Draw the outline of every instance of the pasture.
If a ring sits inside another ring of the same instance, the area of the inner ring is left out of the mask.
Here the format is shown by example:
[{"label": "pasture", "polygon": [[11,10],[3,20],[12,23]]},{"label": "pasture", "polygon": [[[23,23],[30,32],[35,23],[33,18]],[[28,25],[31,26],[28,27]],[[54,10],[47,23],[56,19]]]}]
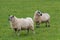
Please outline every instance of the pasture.
[{"label": "pasture", "polygon": [[[59,25],[60,21],[60,0],[0,0],[0,40],[60,40],[60,23]],[[36,28],[35,26],[35,32],[34,36],[30,30],[29,34],[26,35],[26,31],[21,31],[20,35],[21,34],[20,36],[15,35],[14,31],[10,28],[10,25],[8,19],[9,15],[8,17],[9,13],[10,15],[14,15],[20,18],[23,17],[23,18],[28,17],[32,17],[33,19],[34,13],[36,10],[41,10],[42,12],[46,12],[50,14],[51,18],[50,22],[51,20],[50,25],[52,26],[48,27],[45,27],[45,24],[41,24],[41,27],[40,28]]]}]

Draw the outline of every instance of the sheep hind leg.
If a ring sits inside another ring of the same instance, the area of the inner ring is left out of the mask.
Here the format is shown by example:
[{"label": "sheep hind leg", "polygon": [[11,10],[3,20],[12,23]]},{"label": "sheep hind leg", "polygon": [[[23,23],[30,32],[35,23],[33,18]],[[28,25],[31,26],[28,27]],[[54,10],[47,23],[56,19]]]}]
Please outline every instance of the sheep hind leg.
[{"label": "sheep hind leg", "polygon": [[46,27],[48,27],[48,21],[44,22],[46,23]]},{"label": "sheep hind leg", "polygon": [[48,20],[46,23],[46,27],[50,27],[50,22]]},{"label": "sheep hind leg", "polygon": [[27,30],[27,33],[29,33],[29,27]]},{"label": "sheep hind leg", "polygon": [[48,20],[48,27],[50,27],[50,22]]}]

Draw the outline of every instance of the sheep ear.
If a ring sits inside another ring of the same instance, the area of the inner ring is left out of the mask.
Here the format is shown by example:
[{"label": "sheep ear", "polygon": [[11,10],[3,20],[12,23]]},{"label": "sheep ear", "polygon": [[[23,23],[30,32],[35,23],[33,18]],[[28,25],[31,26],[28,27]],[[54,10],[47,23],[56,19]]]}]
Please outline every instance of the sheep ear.
[{"label": "sheep ear", "polygon": [[40,14],[41,16],[43,15],[41,14]]}]

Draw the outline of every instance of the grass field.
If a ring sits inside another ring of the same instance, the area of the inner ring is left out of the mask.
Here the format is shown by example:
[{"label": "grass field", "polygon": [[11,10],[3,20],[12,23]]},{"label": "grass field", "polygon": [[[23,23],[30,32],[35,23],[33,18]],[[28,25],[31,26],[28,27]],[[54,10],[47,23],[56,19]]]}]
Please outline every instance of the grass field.
[{"label": "grass field", "polygon": [[[60,40],[60,23],[59,25],[60,21],[60,0],[0,0],[0,40]],[[24,35],[26,34],[26,31],[21,31],[21,36],[16,36],[14,32],[10,27],[8,19],[8,15],[11,14],[9,15],[14,15],[18,17],[28,17],[28,16],[33,18],[33,17],[35,10],[41,10],[43,12],[48,12],[50,14],[51,18],[51,22],[50,23],[51,27],[45,27],[45,24],[41,24],[41,27],[40,28],[36,28],[35,26],[35,32],[36,32],[34,36],[30,30],[30,33],[28,35]]]}]

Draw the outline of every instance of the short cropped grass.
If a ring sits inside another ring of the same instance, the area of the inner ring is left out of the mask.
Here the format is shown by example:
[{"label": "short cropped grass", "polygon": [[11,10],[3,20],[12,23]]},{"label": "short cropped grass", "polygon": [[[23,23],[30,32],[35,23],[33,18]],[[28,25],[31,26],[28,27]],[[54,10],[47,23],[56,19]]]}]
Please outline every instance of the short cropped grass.
[{"label": "short cropped grass", "polygon": [[[60,0],[0,0],[0,40],[60,40]],[[34,13],[36,10],[40,10],[41,12],[45,12],[49,13],[50,17],[51,15],[50,25],[52,26],[48,27],[45,27],[45,24],[41,24],[40,28],[36,28],[35,26],[35,34],[32,34],[31,30],[28,35],[26,32],[27,31],[21,31],[20,33],[21,35],[20,36],[16,36],[16,35],[12,29],[11,30],[10,25],[8,19],[9,16],[7,15],[14,15],[20,18],[23,17],[23,18],[28,17],[32,17],[33,19]],[[27,35],[26,36],[26,34],[27,34]]]}]

